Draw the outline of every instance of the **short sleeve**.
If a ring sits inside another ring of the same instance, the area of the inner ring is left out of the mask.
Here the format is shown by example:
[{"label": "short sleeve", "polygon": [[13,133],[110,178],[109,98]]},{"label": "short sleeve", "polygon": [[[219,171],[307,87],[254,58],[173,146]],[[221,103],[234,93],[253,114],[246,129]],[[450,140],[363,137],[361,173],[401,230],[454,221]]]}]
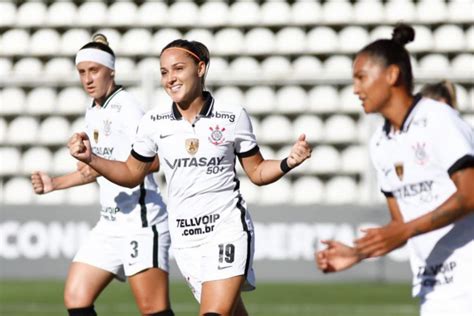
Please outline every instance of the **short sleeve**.
[{"label": "short sleeve", "polygon": [[432,113],[432,117],[430,120],[430,132],[433,137],[433,146],[436,158],[441,167],[446,170],[451,174],[460,169],[466,166],[471,166],[474,161],[474,139],[473,130],[466,122],[462,120],[458,113],[449,108],[445,108],[440,111],[436,111],[436,113]]},{"label": "short sleeve", "polygon": [[144,113],[142,109],[137,105],[135,106],[131,106],[127,107],[125,114],[125,120],[123,124],[123,126],[124,130],[131,141],[132,142],[132,144],[135,139],[137,131],[138,125]]},{"label": "short sleeve", "polygon": [[151,115],[147,114],[142,117],[138,126],[136,134],[134,143],[133,143],[131,155],[138,160],[145,162],[149,162],[153,160],[156,155],[157,151],[157,146],[154,140],[153,141],[152,124],[154,123],[151,119]]},{"label": "short sleeve", "polygon": [[247,112],[243,108],[240,114],[236,123],[234,134],[235,148],[235,152],[237,156],[242,157],[246,157],[251,156],[255,154],[259,151],[255,136],[253,130],[250,118]]},{"label": "short sleeve", "polygon": [[385,160],[383,156],[384,152],[379,146],[380,140],[383,136],[382,135],[383,133],[380,129],[372,138],[370,141],[369,149],[371,161],[375,171],[378,185],[382,193],[387,197],[392,196],[393,189],[390,185],[386,175],[389,171],[385,170],[382,162]]}]

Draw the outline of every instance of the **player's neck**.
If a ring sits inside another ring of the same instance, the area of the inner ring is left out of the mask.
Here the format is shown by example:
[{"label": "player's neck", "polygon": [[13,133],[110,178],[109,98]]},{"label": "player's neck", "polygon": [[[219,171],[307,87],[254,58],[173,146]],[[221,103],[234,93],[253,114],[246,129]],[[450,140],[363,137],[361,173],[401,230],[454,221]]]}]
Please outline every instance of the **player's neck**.
[{"label": "player's neck", "polygon": [[394,129],[396,131],[400,130],[408,112],[413,102],[413,95],[404,93],[400,93],[395,95],[389,100],[381,113],[390,123]]},{"label": "player's neck", "polygon": [[191,102],[187,103],[185,102],[177,103],[177,106],[183,118],[184,119],[191,123],[193,123],[198,115],[201,111],[203,106],[204,106],[205,101],[204,97],[201,95],[192,100]]},{"label": "player's neck", "polygon": [[98,106],[102,107],[105,102],[107,99],[112,93],[115,89],[116,87],[115,82],[112,82],[108,88],[106,92],[102,97],[95,99],[94,100],[95,105]]}]

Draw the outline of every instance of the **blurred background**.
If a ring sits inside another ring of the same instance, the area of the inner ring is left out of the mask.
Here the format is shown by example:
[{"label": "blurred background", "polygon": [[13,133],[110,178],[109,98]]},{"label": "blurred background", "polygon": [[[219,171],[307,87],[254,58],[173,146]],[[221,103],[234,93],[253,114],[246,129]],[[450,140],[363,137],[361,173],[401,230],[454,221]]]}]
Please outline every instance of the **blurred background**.
[{"label": "blurred background", "polygon": [[[313,147],[312,158],[275,184],[263,187],[253,186],[239,168],[242,192],[250,207],[256,225],[257,243],[255,266],[259,280],[271,282],[408,282],[410,277],[406,253],[401,249],[382,259],[371,261],[338,275],[326,276],[317,271],[312,260],[321,239],[334,238],[351,243],[361,227],[381,225],[389,219],[371,167],[366,144],[380,117],[364,114],[359,101],[352,91],[351,76],[352,59],[358,50],[375,39],[390,38],[394,23],[401,21],[412,24],[416,31],[415,41],[406,46],[411,54],[417,92],[423,84],[448,79],[456,83],[459,112],[474,128],[474,0],[355,0],[181,1],[2,1],[0,7],[0,277],[4,280],[64,279],[69,263],[82,239],[99,217],[97,185],[84,186],[35,197],[28,176],[37,169],[56,176],[75,170],[75,161],[71,158],[65,145],[71,133],[82,130],[84,111],[90,100],[81,87],[74,65],[74,54],[98,32],[105,34],[116,55],[116,82],[123,85],[141,101],[146,109],[172,102],[160,86],[159,53],[166,44],[177,38],[202,41],[211,51],[211,61],[206,84],[216,97],[245,107],[251,116],[256,135],[265,158],[283,159],[300,133],[304,132]],[[166,185],[162,174],[156,176],[166,197]],[[174,264],[171,274],[173,280],[182,280]],[[402,290],[408,298],[409,286]],[[373,315],[383,315],[379,309]]]}]

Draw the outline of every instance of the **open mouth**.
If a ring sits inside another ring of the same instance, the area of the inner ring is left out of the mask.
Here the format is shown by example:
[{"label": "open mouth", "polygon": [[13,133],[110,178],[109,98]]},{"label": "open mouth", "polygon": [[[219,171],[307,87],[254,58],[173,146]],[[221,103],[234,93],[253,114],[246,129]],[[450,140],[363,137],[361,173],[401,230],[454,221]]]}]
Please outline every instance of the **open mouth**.
[{"label": "open mouth", "polygon": [[178,92],[182,86],[181,84],[177,85],[174,85],[170,87],[170,91],[173,92]]}]

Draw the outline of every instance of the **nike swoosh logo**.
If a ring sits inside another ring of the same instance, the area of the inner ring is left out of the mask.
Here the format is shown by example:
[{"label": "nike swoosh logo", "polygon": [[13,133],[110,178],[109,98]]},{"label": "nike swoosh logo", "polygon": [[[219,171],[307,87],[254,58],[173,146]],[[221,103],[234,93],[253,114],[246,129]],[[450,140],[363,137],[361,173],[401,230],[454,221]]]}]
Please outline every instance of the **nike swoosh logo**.
[{"label": "nike swoosh logo", "polygon": [[170,136],[172,136],[172,134],[164,134],[166,135],[160,134],[160,139],[162,139],[166,138]]},{"label": "nike swoosh logo", "polygon": [[218,266],[218,270],[221,270],[226,269],[232,267],[231,265],[227,266]]}]

